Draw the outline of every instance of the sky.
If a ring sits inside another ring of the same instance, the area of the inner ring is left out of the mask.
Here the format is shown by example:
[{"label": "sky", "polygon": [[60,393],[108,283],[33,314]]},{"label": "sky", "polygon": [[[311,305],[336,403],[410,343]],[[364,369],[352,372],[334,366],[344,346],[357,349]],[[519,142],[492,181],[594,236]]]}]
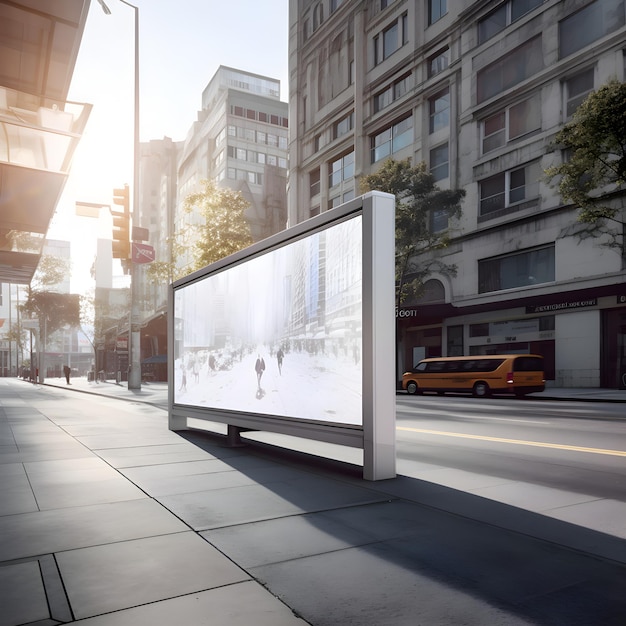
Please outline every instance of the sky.
[{"label": "sky", "polygon": [[[288,101],[288,0],[142,0],[131,3],[138,7],[139,27],[139,73],[140,141],[169,137],[175,141],[184,140],[200,109],[202,92],[221,64],[281,80],[281,100]],[[99,219],[75,216],[75,201],[111,204],[113,190],[127,183],[132,186],[133,168],[134,108],[135,10],[117,0],[104,0],[112,14],[106,15],[97,0],[92,0],[68,96],[69,101],[90,103],[93,107],[85,132],[74,155],[71,172],[48,233],[48,239],[70,240],[72,249],[71,292],[81,293],[94,287],[89,271],[98,237],[110,237],[110,218],[104,209]]]}]

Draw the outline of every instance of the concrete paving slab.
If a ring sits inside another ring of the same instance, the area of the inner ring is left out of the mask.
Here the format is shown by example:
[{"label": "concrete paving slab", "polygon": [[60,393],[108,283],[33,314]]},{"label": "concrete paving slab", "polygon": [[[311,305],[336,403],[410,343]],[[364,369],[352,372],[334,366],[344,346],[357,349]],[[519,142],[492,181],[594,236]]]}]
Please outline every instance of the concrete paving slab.
[{"label": "concrete paving slab", "polygon": [[39,564],[36,560],[28,562],[16,563],[0,567],[0,626],[13,626],[46,620],[51,618]]},{"label": "concrete paving slab", "polygon": [[0,471],[0,516],[31,512],[38,510],[37,502],[32,491],[28,478],[21,464],[10,464],[9,467],[21,469],[21,473],[16,473],[12,472],[3,474]]},{"label": "concrete paving slab", "polygon": [[268,591],[256,582],[247,581],[221,588],[188,595],[87,619],[80,622],[84,626],[165,626],[176,624],[220,624],[231,626],[306,626],[307,622],[294,615],[291,609],[277,599]]},{"label": "concrete paving slab", "polygon": [[195,533],[186,532],[138,539],[57,553],[56,557],[75,616],[79,619],[201,591],[212,588],[221,587],[250,579],[249,575]]},{"label": "concrete paving slab", "polygon": [[20,514],[0,518],[0,562],[18,559],[61,551],[164,534],[188,531],[188,526],[173,516],[156,502],[146,497],[141,500],[137,500]]},{"label": "concrete paving slab", "polygon": [[575,504],[599,501],[601,498],[578,493],[569,492],[539,485],[532,485],[510,481],[505,484],[475,489],[471,491],[479,496],[492,499],[507,504],[523,508],[529,511],[543,512],[549,514],[554,509]]},{"label": "concrete paving slab", "polygon": [[591,528],[615,537],[626,539],[626,503],[614,500],[606,499],[599,501],[591,501],[563,507],[548,511],[551,517],[587,528]]}]

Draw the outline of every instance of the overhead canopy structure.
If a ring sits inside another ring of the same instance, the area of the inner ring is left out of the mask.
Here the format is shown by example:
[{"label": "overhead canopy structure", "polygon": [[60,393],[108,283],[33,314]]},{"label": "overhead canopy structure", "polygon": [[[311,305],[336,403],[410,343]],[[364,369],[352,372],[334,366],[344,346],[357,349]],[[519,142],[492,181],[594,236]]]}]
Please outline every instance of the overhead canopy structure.
[{"label": "overhead canopy structure", "polygon": [[66,0],[59,2],[32,0],[0,0],[0,142],[0,282],[30,283],[39,262],[46,233],[69,174],[71,159],[86,124],[91,108],[88,104],[67,102],[67,96],[91,0]]}]

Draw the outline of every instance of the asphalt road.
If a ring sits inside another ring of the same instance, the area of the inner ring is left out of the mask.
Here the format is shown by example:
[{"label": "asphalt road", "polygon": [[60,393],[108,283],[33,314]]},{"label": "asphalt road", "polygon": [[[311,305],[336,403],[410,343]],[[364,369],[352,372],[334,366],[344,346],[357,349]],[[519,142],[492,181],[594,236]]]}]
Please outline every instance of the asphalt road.
[{"label": "asphalt road", "polygon": [[626,501],[626,412],[621,404],[568,402],[537,402],[528,400],[443,396],[407,396],[397,398],[397,436],[398,464],[403,467],[402,473],[410,472],[411,463],[425,463],[554,488],[622,501]]}]

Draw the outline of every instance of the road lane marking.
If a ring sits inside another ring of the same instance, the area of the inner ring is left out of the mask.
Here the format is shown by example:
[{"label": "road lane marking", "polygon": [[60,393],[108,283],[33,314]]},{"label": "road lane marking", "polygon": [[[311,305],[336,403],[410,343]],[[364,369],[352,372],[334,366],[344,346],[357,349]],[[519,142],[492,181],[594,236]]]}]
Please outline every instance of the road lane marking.
[{"label": "road lane marking", "polygon": [[556,449],[614,456],[626,457],[626,451],[594,448],[541,442],[511,439],[451,432],[423,429],[408,427],[397,427],[397,430],[414,432],[418,433],[461,438],[512,444]]}]

